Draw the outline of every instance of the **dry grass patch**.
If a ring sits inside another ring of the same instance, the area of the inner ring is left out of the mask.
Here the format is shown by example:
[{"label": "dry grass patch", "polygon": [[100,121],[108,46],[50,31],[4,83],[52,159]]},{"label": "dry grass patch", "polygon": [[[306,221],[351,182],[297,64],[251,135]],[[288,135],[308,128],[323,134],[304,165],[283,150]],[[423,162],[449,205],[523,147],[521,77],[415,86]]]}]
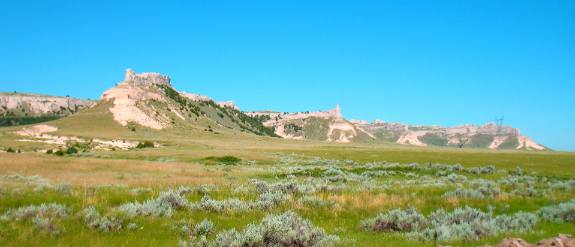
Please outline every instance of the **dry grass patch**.
[{"label": "dry grass patch", "polygon": [[324,196],[327,200],[332,201],[337,203],[343,207],[363,209],[376,209],[398,207],[403,207],[409,204],[411,206],[415,206],[422,203],[421,199],[414,198],[408,195],[390,195],[385,193],[375,194],[368,192],[357,192],[359,193],[347,194],[349,193],[334,195],[330,195]]},{"label": "dry grass patch", "polygon": [[[26,176],[38,175],[48,179],[55,183],[70,183],[74,185],[89,186],[120,184],[130,186],[174,186],[184,184],[188,185],[211,184],[223,184],[226,180],[225,176],[226,172],[216,168],[207,168],[203,165],[192,163],[172,162],[168,163],[133,160],[113,160],[90,158],[66,157],[57,157],[40,154],[15,154],[1,153],[0,158],[0,174],[18,174]],[[248,169],[238,168],[228,172],[231,177],[240,178],[244,177],[255,172]]]}]

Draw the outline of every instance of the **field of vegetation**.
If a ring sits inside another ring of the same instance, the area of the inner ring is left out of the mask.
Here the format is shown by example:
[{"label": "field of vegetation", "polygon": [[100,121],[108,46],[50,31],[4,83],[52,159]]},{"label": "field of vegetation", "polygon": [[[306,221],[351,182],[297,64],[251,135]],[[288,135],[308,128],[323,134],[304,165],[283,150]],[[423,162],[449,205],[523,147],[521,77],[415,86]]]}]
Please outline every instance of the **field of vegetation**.
[{"label": "field of vegetation", "polygon": [[537,152],[502,152],[473,150],[404,148],[379,146],[343,146],[302,142],[294,144],[260,139],[243,139],[233,144],[213,138],[202,143],[192,143],[154,148],[150,146],[124,151],[81,151],[61,155],[28,152],[0,153],[0,246],[303,246],[436,246],[440,244],[467,246],[493,245],[510,236],[533,241],[556,236],[560,233],[575,234],[575,155],[567,153]]}]

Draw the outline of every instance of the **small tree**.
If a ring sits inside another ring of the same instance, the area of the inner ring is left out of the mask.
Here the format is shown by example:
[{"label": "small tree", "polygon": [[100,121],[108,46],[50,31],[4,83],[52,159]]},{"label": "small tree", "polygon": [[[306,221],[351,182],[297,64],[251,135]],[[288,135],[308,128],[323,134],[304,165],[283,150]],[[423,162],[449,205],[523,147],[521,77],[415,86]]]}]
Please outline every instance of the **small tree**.
[{"label": "small tree", "polygon": [[78,151],[75,147],[71,146],[72,147],[68,147],[66,151],[66,154],[74,154],[78,153]]},{"label": "small tree", "polygon": [[144,142],[139,142],[137,146],[135,147],[138,148],[152,148],[154,147],[154,143],[150,141],[142,141]]}]

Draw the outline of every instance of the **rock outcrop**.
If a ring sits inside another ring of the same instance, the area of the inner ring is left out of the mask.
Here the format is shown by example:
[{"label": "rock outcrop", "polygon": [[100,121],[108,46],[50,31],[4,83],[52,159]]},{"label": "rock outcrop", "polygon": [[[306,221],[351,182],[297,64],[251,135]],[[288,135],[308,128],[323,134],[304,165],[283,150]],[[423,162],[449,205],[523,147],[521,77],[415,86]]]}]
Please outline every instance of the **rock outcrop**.
[{"label": "rock outcrop", "polygon": [[481,126],[475,125],[464,125],[452,127],[432,126],[408,125],[397,123],[389,123],[379,120],[372,123],[356,122],[356,125],[367,131],[377,137],[388,141],[406,145],[425,146],[444,146],[503,149],[545,150],[545,147],[537,143],[528,137],[521,134],[520,130],[509,126],[500,126],[490,123]]},{"label": "rock outcrop", "polygon": [[5,93],[0,93],[0,113],[14,111],[24,111],[31,115],[55,114],[59,114],[64,111],[73,112],[92,106],[95,102],[90,100],[85,100],[67,97],[59,97],[42,95],[13,93],[9,94]]},{"label": "rock outcrop", "polygon": [[0,126],[33,123],[52,120],[69,115],[90,107],[96,103],[95,101],[78,99],[69,97],[61,97],[33,94],[11,93],[0,93],[0,115],[2,118],[0,122]]},{"label": "rock outcrop", "polygon": [[126,72],[125,79],[114,87],[106,91],[102,96],[102,101],[109,101],[114,104],[110,109],[114,119],[124,127],[130,123],[134,123],[154,129],[162,129],[168,126],[170,121],[164,114],[158,114],[154,115],[155,110],[154,107],[148,104],[140,104],[143,102],[154,100],[165,102],[165,98],[157,89],[156,85],[160,85],[171,86],[169,77],[161,75],[157,73],[147,73],[137,74],[129,68]]},{"label": "rock outcrop", "polygon": [[162,85],[171,86],[171,81],[170,77],[157,73],[151,72],[136,74],[134,70],[130,69],[126,70],[125,78],[124,82],[128,82],[136,84],[145,84],[149,85],[154,84],[158,84]]},{"label": "rock outcrop", "polygon": [[561,234],[558,237],[542,240],[534,244],[530,244],[523,239],[515,238],[506,238],[495,247],[575,247],[575,239],[571,235]]},{"label": "rock outcrop", "polygon": [[345,143],[354,141],[356,138],[361,137],[374,138],[369,133],[357,127],[351,122],[344,119],[338,104],[334,109],[325,111],[307,112],[287,113],[266,111],[250,112],[246,114],[263,119],[264,119],[263,125],[274,129],[277,135],[284,138],[291,139],[309,139],[331,141]]},{"label": "rock outcrop", "polygon": [[158,73],[136,73],[129,68],[126,72],[124,80],[102,94],[102,103],[109,103],[113,105],[109,108],[114,120],[123,126],[139,125],[153,129],[159,130],[179,125],[184,128],[202,129],[213,132],[213,128],[220,127],[227,130],[234,130],[254,133],[260,135],[274,135],[271,130],[263,126],[261,122],[246,115],[242,112],[230,101],[217,103],[207,96],[191,93],[179,92],[173,88],[169,77]]},{"label": "rock outcrop", "polygon": [[445,146],[477,148],[502,149],[545,150],[546,148],[526,136],[522,135],[518,129],[508,126],[500,126],[490,123],[481,126],[473,125],[464,125],[452,127],[407,125],[399,123],[390,123],[380,120],[376,120],[371,123],[364,120],[346,120],[343,116],[338,105],[335,109],[324,111],[288,113],[265,111],[250,112],[246,113],[262,120],[264,125],[275,129],[276,135],[289,139],[309,139],[340,142],[368,141],[385,142],[424,147],[429,146]]},{"label": "rock outcrop", "polygon": [[235,105],[234,101],[227,101],[217,102],[211,98],[207,96],[198,94],[183,92],[181,92],[181,95],[193,101],[205,102],[212,101],[216,103],[218,105],[222,107],[229,107],[238,110],[240,110],[238,106]]}]

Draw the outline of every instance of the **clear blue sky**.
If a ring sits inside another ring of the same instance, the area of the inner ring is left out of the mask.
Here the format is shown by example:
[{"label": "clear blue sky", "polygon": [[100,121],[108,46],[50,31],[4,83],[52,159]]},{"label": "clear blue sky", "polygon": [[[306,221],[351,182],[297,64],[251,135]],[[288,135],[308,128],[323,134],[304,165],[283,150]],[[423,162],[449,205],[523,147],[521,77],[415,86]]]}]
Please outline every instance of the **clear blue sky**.
[{"label": "clear blue sky", "polygon": [[129,67],[139,71],[155,71],[170,75],[177,89],[209,95],[217,100],[235,100],[243,110],[261,110],[300,111],[332,108],[339,103],[345,116],[352,119],[379,119],[414,124],[455,125],[469,123],[482,124],[504,115],[507,124],[517,127],[536,140],[554,149],[575,151],[575,1],[499,1],[156,1],[22,1],[3,1],[0,7],[0,91],[31,92],[99,99],[102,92],[123,79],[124,70]]}]

